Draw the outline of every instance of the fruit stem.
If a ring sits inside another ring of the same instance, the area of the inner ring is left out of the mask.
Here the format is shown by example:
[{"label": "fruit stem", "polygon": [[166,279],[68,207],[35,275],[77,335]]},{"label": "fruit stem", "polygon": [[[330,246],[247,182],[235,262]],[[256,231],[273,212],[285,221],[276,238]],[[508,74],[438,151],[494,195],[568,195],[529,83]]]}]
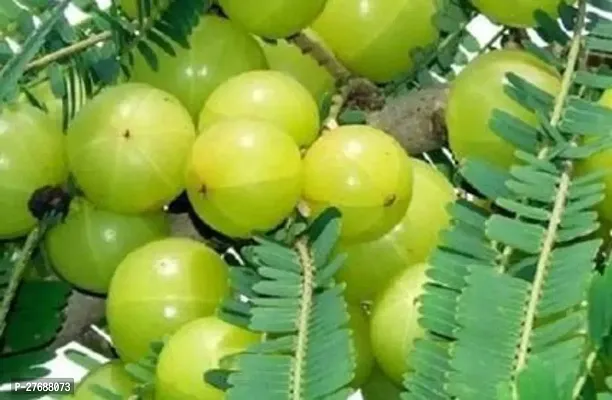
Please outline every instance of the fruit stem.
[{"label": "fruit stem", "polygon": [[8,286],[4,294],[0,308],[0,338],[1,338],[7,325],[6,320],[8,314],[20,283],[29,261],[39,242],[44,234],[46,223],[42,222],[29,234],[23,247],[19,252],[16,260],[9,260],[9,263],[13,263],[14,266]]},{"label": "fruit stem", "polygon": [[351,78],[352,74],[336,59],[334,55],[309,36],[306,32],[302,31],[287,40],[296,45],[303,53],[311,56],[317,63],[326,68],[326,69],[338,82],[344,82]]},{"label": "fruit stem", "polygon": [[323,133],[331,131],[339,127],[338,118],[340,113],[346,102],[351,91],[351,86],[347,84],[340,87],[339,91],[332,97],[331,102],[329,113],[323,125]]}]

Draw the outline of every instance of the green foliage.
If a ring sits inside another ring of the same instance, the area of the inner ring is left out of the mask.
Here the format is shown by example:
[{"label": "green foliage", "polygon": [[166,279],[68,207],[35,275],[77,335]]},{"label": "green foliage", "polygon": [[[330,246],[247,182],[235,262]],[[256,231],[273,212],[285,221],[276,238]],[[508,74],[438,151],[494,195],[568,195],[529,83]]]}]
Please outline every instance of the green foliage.
[{"label": "green foliage", "polygon": [[[160,355],[165,343],[165,341],[154,342],[150,344],[150,349],[147,355],[136,362],[126,364],[125,369],[127,373],[136,384],[132,392],[132,396],[134,400],[145,399],[151,398],[154,392],[155,375],[155,371]],[[97,384],[92,384],[88,389],[101,399],[112,400],[122,400],[123,396],[115,392],[111,389]]]},{"label": "green foliage", "polygon": [[397,95],[416,88],[431,86],[438,82],[436,76],[450,80],[454,77],[455,73],[451,67],[455,65],[462,66],[468,63],[467,53],[477,53],[487,50],[499,36],[494,37],[492,41],[483,48],[478,41],[467,29],[467,25],[478,14],[467,0],[437,0],[439,10],[433,18],[433,22],[440,33],[440,39],[429,47],[416,49],[412,55],[415,67],[405,75],[386,85],[385,90],[389,95]]},{"label": "green foliage", "polygon": [[331,252],[339,237],[340,223],[338,210],[330,209],[313,222],[304,234],[288,245],[265,238],[257,238],[257,245],[243,249],[244,266],[234,267],[231,273],[234,296],[226,300],[219,315],[222,319],[253,331],[265,333],[265,340],[248,348],[244,353],[229,356],[221,361],[222,369],[206,372],[207,381],[226,391],[226,399],[346,399],[351,392],[349,386],[355,365],[350,331],[347,327],[348,315],[342,292],[344,286],[336,285],[333,279],[335,273],[343,264],[345,256],[339,255],[330,260]]},{"label": "green foliage", "polygon": [[[577,56],[590,49],[588,38],[583,49],[581,37],[586,18],[585,6],[582,1],[565,76],[567,84],[555,99],[515,75],[509,75],[508,95],[541,117],[537,130],[500,111],[493,113],[491,125],[495,132],[517,148],[518,164],[508,172],[496,169],[479,160],[468,161],[462,168],[463,177],[479,192],[493,201],[497,207],[489,211],[460,200],[451,207],[452,225],[441,237],[441,245],[430,259],[431,267],[427,274],[433,279],[422,298],[421,323],[428,333],[409,358],[416,372],[407,375],[405,399],[445,399],[450,397],[464,399],[570,399],[578,396],[592,365],[592,348],[600,346],[612,327],[607,306],[610,288],[606,275],[594,275],[596,258],[602,241],[591,236],[599,227],[596,213],[591,209],[604,198],[600,173],[579,177],[574,176],[573,163],[610,147],[610,139],[588,140],[609,133],[608,121],[612,112],[589,101],[588,94],[594,87],[584,87],[585,80],[572,81],[575,67],[586,68]],[[560,35],[551,33],[556,29],[549,20],[542,28],[552,40],[563,41]],[[590,326],[591,338],[585,334]]]}]

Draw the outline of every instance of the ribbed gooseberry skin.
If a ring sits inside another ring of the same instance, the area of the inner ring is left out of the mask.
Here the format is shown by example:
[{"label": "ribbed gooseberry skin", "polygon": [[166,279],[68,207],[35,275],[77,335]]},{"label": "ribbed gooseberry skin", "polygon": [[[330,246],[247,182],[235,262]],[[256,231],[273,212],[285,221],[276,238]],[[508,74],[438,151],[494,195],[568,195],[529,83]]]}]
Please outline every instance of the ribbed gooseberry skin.
[{"label": "ribbed gooseberry skin", "polygon": [[99,294],[106,294],[115,270],[127,254],[141,246],[170,235],[170,223],[163,212],[134,215],[119,214],[99,209],[84,199],[80,198],[72,201],[70,210],[66,219],[53,227],[45,236],[45,247],[49,258],[56,272],[63,278],[80,289]]},{"label": "ribbed gooseberry skin", "polygon": [[346,243],[366,242],[380,238],[399,222],[405,213],[412,197],[413,175],[410,159],[395,139],[381,131],[364,125],[344,125],[324,135],[313,144],[304,157],[304,180],[303,197],[310,209],[312,216],[316,216],[329,207],[337,207],[342,214],[341,239]]},{"label": "ribbed gooseberry skin", "polygon": [[174,96],[148,85],[136,83],[128,83],[108,88],[85,105],[74,119],[66,136],[66,146],[69,165],[77,183],[88,199],[101,208],[120,213],[139,213],[159,210],[177,196],[184,187],[184,173],[188,156],[196,136],[194,124],[189,114]]},{"label": "ribbed gooseberry skin", "polygon": [[[524,28],[535,27],[537,24],[534,14],[537,10],[543,11],[555,19],[559,17],[558,6],[565,0],[524,0],[509,2],[494,0],[472,0],[472,4],[482,13],[496,23],[516,27]],[[567,0],[566,3],[572,3],[576,0]]]},{"label": "ribbed gooseberry skin", "polygon": [[347,260],[336,276],[338,280],[346,283],[345,295],[350,302],[373,301],[396,275],[411,265],[427,261],[428,257],[438,244],[440,232],[447,227],[450,217],[446,208],[455,198],[454,188],[444,176],[429,164],[417,159],[411,159],[414,178],[412,200],[402,220],[387,234],[375,241],[350,245],[338,244],[336,251],[347,255]]},{"label": "ribbed gooseberry skin", "polygon": [[221,121],[200,134],[193,148],[187,175],[187,191],[189,199],[199,217],[219,232],[231,237],[248,237],[256,232],[264,232],[274,228],[290,214],[299,201],[302,184],[302,162],[299,149],[291,137],[271,124],[261,121],[245,119]]},{"label": "ribbed gooseberry skin", "polygon": [[122,396],[129,397],[136,386],[136,383],[125,370],[125,365],[119,360],[112,360],[90,371],[77,386],[72,399],[75,400],[101,400],[103,399],[92,391],[93,385],[99,385]]},{"label": "ribbed gooseberry skin", "polygon": [[461,161],[467,158],[477,158],[506,169],[515,162],[514,153],[515,147],[497,135],[490,127],[490,121],[495,109],[503,111],[535,127],[538,122],[536,115],[522,106],[506,94],[504,87],[507,73],[513,73],[554,96],[560,90],[561,82],[559,74],[550,66],[525,50],[504,49],[489,52],[479,56],[467,66],[451,84],[446,115],[450,146],[456,157]]},{"label": "ribbed gooseberry skin", "polygon": [[411,52],[419,47],[425,47],[435,42],[438,36],[438,32],[432,21],[437,9],[437,0],[328,0],[323,11],[312,25],[312,28],[342,63],[355,73],[377,82],[385,82],[390,81],[408,72],[413,65]]},{"label": "ribbed gooseberry skin", "polygon": [[64,157],[64,149],[63,136],[56,124],[42,111],[28,104],[22,104],[4,105],[0,115],[0,239],[8,239],[17,237],[25,234],[36,225],[36,220],[29,210],[28,203],[36,190],[48,185],[53,186],[63,183],[69,177]]},{"label": "ribbed gooseberry skin", "polygon": [[418,322],[420,315],[419,308],[421,304],[417,301],[423,290],[423,286],[428,280],[426,273],[428,266],[424,264],[419,264],[408,267],[394,278],[390,284],[375,301],[371,319],[371,336],[373,353],[378,364],[387,376],[398,385],[402,385],[404,373],[411,367],[407,363],[407,355],[413,348],[414,340],[423,336],[423,330]]},{"label": "ribbed gooseberry skin", "polygon": [[146,83],[172,94],[177,97],[190,113],[196,123],[200,112],[210,94],[221,84],[229,78],[251,70],[267,69],[267,63],[264,53],[256,40],[240,27],[228,20],[214,15],[203,15],[189,37],[190,48],[186,49],[177,45],[173,46],[177,56],[171,56],[158,51],[158,71],[153,70],[139,53],[135,57],[134,64],[129,81]]},{"label": "ribbed gooseberry skin", "polygon": [[269,122],[293,138],[298,146],[305,147],[311,144],[317,138],[319,131],[320,121],[318,105],[308,90],[292,77],[282,72],[276,71],[250,71],[229,79],[217,88],[210,96],[200,114],[199,121],[199,132],[204,131],[212,125],[225,119],[249,118]]},{"label": "ribbed gooseberry skin", "polygon": [[204,244],[190,239],[176,238],[166,238],[145,245],[130,253],[118,267],[112,279],[108,294],[106,313],[109,329],[115,348],[124,362],[132,362],[146,355],[151,342],[160,340],[166,335],[171,335],[187,322],[213,314],[221,300],[228,293],[228,273],[227,266],[220,256]]},{"label": "ribbed gooseberry skin", "polygon": [[325,95],[333,93],[335,89],[335,81],[332,75],[323,67],[316,62],[309,54],[305,54],[296,46],[284,40],[280,40],[275,44],[266,43],[268,42],[260,41],[270,69],[272,70],[284,72],[291,76],[304,86],[318,103],[322,102]]},{"label": "ribbed gooseberry skin", "polygon": [[243,26],[252,33],[266,38],[273,39],[285,38],[297,33],[308,26],[322,10],[326,0],[268,0],[264,1],[250,0],[218,0],[219,5],[230,19]]},{"label": "ribbed gooseberry skin", "polygon": [[203,381],[203,375],[207,370],[218,368],[220,359],[227,355],[244,351],[247,347],[260,341],[260,335],[227,323],[214,316],[196,319],[180,328],[169,340],[161,352],[156,370],[155,400],[199,399],[206,400],[221,400],[225,398],[225,393]]}]

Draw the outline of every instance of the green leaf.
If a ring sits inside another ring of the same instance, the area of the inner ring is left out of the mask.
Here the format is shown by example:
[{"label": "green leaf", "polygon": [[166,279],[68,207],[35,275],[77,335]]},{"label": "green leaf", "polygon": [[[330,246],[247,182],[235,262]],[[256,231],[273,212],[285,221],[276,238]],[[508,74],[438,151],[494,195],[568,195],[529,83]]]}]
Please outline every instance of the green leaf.
[{"label": "green leaf", "polygon": [[51,87],[53,93],[56,98],[62,98],[66,95],[67,91],[66,85],[63,73],[61,68],[56,62],[47,69],[50,81]]},{"label": "green leaf", "polygon": [[508,172],[485,161],[478,159],[468,159],[460,169],[461,174],[476,190],[490,199],[495,199],[499,197],[509,197],[513,195],[504,183],[511,177]]},{"label": "green leaf", "polygon": [[345,257],[341,256],[330,262],[329,258],[340,233],[340,215],[337,209],[327,209],[314,221],[292,247],[268,238],[257,238],[257,245],[244,252],[247,263],[256,266],[257,275],[249,275],[243,267],[240,274],[232,274],[232,287],[244,287],[250,283],[252,287],[248,290],[252,295],[247,303],[231,298],[224,300],[221,315],[242,323],[246,318],[249,330],[268,333],[269,341],[251,345],[242,353],[230,355],[220,362],[221,368],[204,372],[204,380],[226,392],[226,399],[233,400],[260,398],[264,399],[286,398],[294,392],[300,398],[341,398],[349,392],[348,385],[352,379],[355,363],[350,332],[346,327],[348,316],[343,295],[343,286],[332,285],[334,275]]},{"label": "green leaf", "polygon": [[159,47],[167,54],[171,56],[176,56],[176,52],[172,46],[168,41],[168,40],[154,30],[147,31],[147,37],[150,41],[154,43]]},{"label": "green leaf", "polygon": [[536,357],[530,364],[529,367],[520,373],[518,379],[518,391],[520,400],[539,400],[543,399],[552,400],[559,400],[567,398],[559,395],[555,374],[551,365]]},{"label": "green leaf", "polygon": [[55,25],[58,20],[62,17],[66,7],[70,4],[71,0],[59,0],[55,6],[51,9],[43,19],[43,21],[33,34],[29,37],[23,45],[21,52],[12,57],[10,61],[4,65],[0,71],[0,101],[5,100],[10,93],[14,91],[17,84],[24,72],[26,66],[32,59],[43,45],[47,35]]}]

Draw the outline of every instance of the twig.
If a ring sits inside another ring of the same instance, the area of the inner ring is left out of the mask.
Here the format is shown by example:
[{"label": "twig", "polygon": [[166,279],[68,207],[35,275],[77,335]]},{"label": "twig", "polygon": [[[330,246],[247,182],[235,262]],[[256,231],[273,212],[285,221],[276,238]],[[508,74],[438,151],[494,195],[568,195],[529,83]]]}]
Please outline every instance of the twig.
[{"label": "twig", "polygon": [[0,338],[1,338],[7,325],[6,319],[10,310],[13,301],[17,293],[18,288],[29,261],[39,242],[44,234],[45,226],[44,221],[29,234],[23,247],[19,253],[15,262],[15,266],[12,272],[11,277],[0,307]]},{"label": "twig", "polygon": [[342,86],[338,92],[332,97],[332,103],[330,108],[329,113],[323,125],[323,133],[339,128],[338,118],[349,96],[351,91],[351,87],[347,84]]},{"label": "twig", "polygon": [[326,68],[329,73],[338,81],[343,82],[351,78],[352,74],[335,58],[335,56],[328,51],[304,32],[300,32],[287,40],[296,45],[303,53],[311,56],[317,63]]},{"label": "twig", "polygon": [[49,64],[69,56],[87,49],[99,43],[107,40],[112,37],[112,32],[108,31],[105,31],[63,48],[55,52],[48,54],[37,59],[28,64],[26,68],[26,71],[45,66]]}]

